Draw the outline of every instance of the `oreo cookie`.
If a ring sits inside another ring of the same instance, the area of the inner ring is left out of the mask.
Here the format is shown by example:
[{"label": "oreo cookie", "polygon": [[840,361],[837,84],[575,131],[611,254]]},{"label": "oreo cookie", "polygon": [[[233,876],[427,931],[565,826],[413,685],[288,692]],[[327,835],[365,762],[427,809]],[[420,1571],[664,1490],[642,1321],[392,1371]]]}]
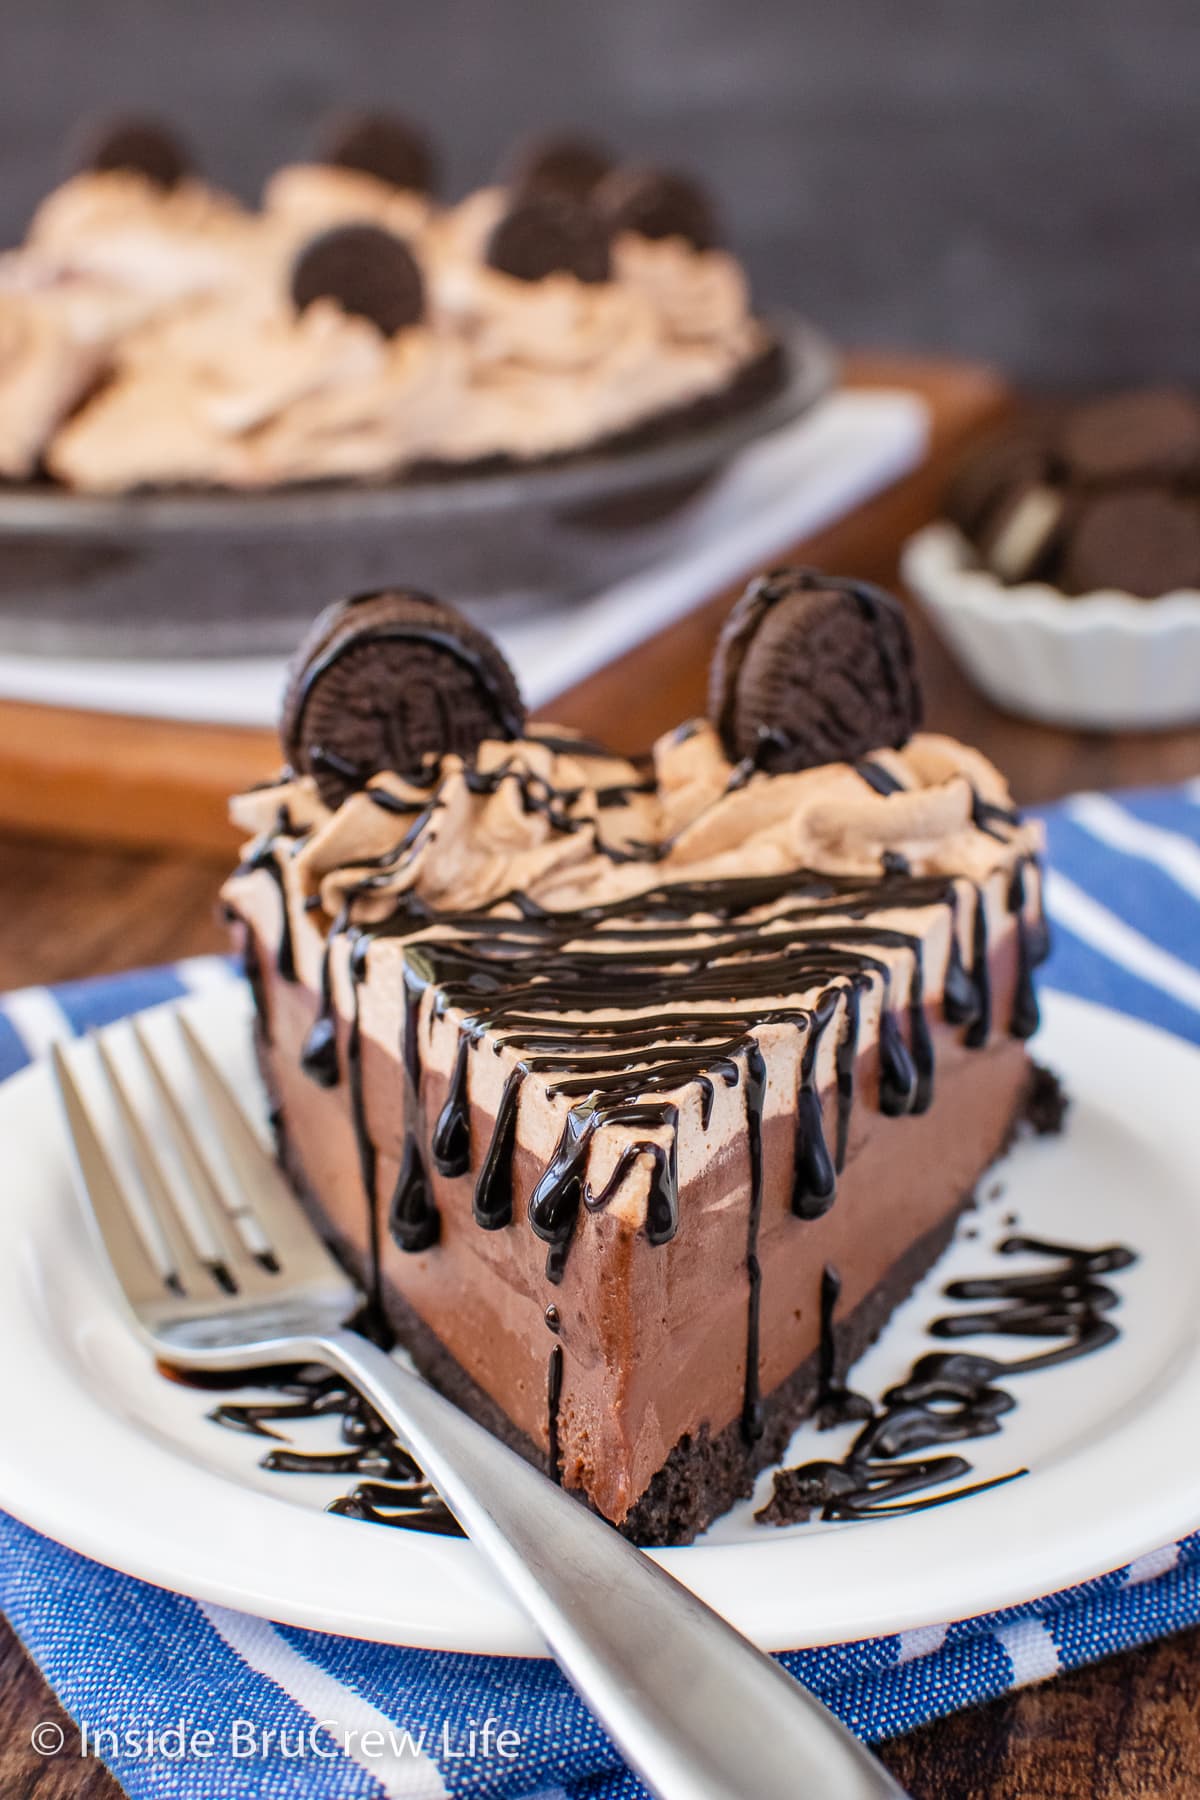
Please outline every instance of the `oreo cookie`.
[{"label": "oreo cookie", "polygon": [[1091,486],[1162,482],[1167,484],[1189,477],[1200,477],[1200,405],[1185,392],[1170,387],[1112,395],[1078,407],[1065,420],[1059,436],[1059,448],[1071,479],[1081,484]]},{"label": "oreo cookie", "polygon": [[435,159],[430,141],[424,133],[397,117],[381,112],[365,112],[336,117],[325,130],[322,143],[322,159],[325,163],[366,174],[397,188],[430,195],[435,189]]},{"label": "oreo cookie", "polygon": [[1194,499],[1184,499],[1154,488],[1100,494],[1080,507],[1062,552],[1061,585],[1064,591],[1078,595],[1112,588],[1149,600],[1178,589],[1200,589],[1200,507]]},{"label": "oreo cookie", "polygon": [[527,142],[518,151],[506,173],[507,184],[517,193],[550,193],[576,201],[587,200],[612,168],[614,160],[601,145],[585,137],[564,133],[543,136]]},{"label": "oreo cookie", "polygon": [[494,642],[454,609],[420,593],[392,589],[339,602],[319,616],[292,663],[280,726],[284,753],[294,771],[314,777],[324,803],[334,808],[379,772],[419,775],[428,759],[456,753],[469,760],[485,739],[514,739],[524,730],[524,708],[514,675]]},{"label": "oreo cookie", "polygon": [[560,194],[535,192],[518,195],[494,226],[485,246],[485,261],[491,268],[519,280],[535,283],[554,273],[565,272],[586,283],[600,283],[609,279],[611,271],[609,235],[599,214],[585,202],[572,200]]},{"label": "oreo cookie", "polygon": [[176,134],[153,120],[132,117],[114,121],[105,126],[89,145],[81,162],[81,167],[96,172],[129,172],[141,175],[164,191],[173,190],[191,171],[193,162]]},{"label": "oreo cookie", "polygon": [[424,283],[414,255],[403,240],[373,224],[357,223],[335,227],[314,238],[300,253],[292,269],[291,296],[298,313],[322,297],[334,300],[345,312],[369,319],[388,338],[420,321],[424,312]]},{"label": "oreo cookie", "polygon": [[714,206],[706,189],[687,176],[663,170],[628,166],[615,169],[595,188],[594,201],[613,235],[628,231],[652,240],[680,237],[697,250],[711,249],[719,240]]},{"label": "oreo cookie", "polygon": [[878,588],[805,569],[772,570],[750,584],[733,609],[717,644],[710,675],[710,714],[730,758],[776,774],[858,759],[877,749],[901,747],[921,724],[922,705],[908,623],[898,602]]},{"label": "oreo cookie", "polygon": [[986,564],[1003,582],[1014,584],[1037,578],[1048,572],[1067,525],[1071,510],[1066,492],[1045,482],[1031,481],[1016,488],[1000,502],[977,537]]},{"label": "oreo cookie", "polygon": [[1020,493],[1049,483],[1056,472],[1047,429],[1042,421],[1023,421],[991,433],[970,451],[959,466],[946,491],[943,503],[944,514],[973,542],[982,546],[996,518],[1010,507]]}]

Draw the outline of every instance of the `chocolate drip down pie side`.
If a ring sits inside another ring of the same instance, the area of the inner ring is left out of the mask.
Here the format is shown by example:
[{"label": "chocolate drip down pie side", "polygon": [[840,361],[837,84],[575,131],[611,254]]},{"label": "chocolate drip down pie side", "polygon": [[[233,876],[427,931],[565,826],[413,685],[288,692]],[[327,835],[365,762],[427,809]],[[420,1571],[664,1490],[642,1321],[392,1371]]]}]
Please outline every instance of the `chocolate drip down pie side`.
[{"label": "chocolate drip down pie side", "polygon": [[957,1215],[1024,1115],[1034,1073],[1023,1043],[1038,1022],[1031,972],[1045,953],[1038,828],[1019,819],[1001,775],[975,750],[920,729],[920,697],[902,611],[879,590],[798,569],[758,578],[734,609],[713,665],[711,716],[686,722],[636,765],[570,733],[526,721],[513,675],[492,643],[446,605],[402,590],[362,597],[327,611],[296,659],[285,705],[285,775],[235,800],[232,814],[251,839],[224,895],[256,998],[256,1037],[284,1166],[303,1202],[431,1380],[631,1537],[646,1543],[686,1542],[749,1489],[819,1398],[824,1270],[840,1272],[832,1344],[843,1367],[860,1354],[950,1238]]}]

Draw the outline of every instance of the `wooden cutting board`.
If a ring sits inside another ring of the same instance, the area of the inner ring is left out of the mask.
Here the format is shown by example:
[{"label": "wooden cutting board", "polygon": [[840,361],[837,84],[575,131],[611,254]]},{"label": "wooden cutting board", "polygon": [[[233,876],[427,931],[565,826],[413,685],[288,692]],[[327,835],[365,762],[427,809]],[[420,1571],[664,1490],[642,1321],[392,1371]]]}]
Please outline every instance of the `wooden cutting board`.
[{"label": "wooden cutting board", "polygon": [[[228,851],[234,841],[226,817],[227,796],[276,770],[280,751],[272,733],[262,730],[152,720],[0,701],[0,829],[113,844]],[[859,353],[848,360],[847,379],[852,386],[909,387],[928,401],[931,418],[931,451],[920,469],[796,549],[793,558],[864,577],[892,580],[897,546],[934,513],[942,486],[964,444],[1013,407],[1012,396],[996,374],[972,364]],[[728,589],[704,601],[689,616],[592,675],[542,710],[624,751],[644,750],[664,726],[703,708],[706,670],[712,643],[733,595]]]}]

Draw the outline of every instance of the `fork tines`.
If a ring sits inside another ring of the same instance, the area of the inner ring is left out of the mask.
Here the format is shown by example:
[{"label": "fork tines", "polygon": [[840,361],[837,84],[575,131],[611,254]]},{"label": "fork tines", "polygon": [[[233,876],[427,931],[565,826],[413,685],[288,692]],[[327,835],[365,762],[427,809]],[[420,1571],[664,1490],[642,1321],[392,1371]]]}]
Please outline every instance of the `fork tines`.
[{"label": "fork tines", "polygon": [[[75,1068],[77,1055],[55,1045],[53,1061],[85,1187],[114,1270],[135,1307],[170,1300],[228,1306],[240,1298],[257,1303],[302,1284],[346,1278],[300,1210],[283,1177],[194,1027],[183,1013],[175,1013],[186,1081],[179,1081],[143,1019],[126,1032],[107,1030],[91,1037],[119,1131],[105,1140]],[[134,1172],[136,1187],[118,1172],[123,1163]]]}]

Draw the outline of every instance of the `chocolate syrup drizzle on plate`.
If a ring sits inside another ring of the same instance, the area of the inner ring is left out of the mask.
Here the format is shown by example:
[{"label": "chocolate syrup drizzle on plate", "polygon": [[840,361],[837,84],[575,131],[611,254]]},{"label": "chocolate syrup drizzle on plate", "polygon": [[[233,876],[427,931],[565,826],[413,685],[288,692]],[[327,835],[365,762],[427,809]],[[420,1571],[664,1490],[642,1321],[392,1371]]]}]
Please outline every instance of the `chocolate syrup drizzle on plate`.
[{"label": "chocolate syrup drizzle on plate", "polygon": [[1016,1359],[1002,1359],[966,1350],[922,1355],[902,1382],[885,1391],[878,1410],[836,1382],[833,1314],[838,1287],[826,1285],[822,1293],[821,1395],[832,1396],[833,1407],[818,1406],[819,1425],[865,1416],[867,1421],[841,1461],[814,1461],[776,1473],[772,1498],[755,1516],[767,1524],[794,1524],[818,1515],[822,1520],[876,1519],[947,1503],[1018,1477],[1024,1470],[933,1496],[927,1492],[970,1473],[970,1463],[958,1455],[911,1458],[911,1453],[994,1434],[1017,1402],[1000,1383],[1090,1354],[1110,1344],[1120,1333],[1110,1314],[1119,1302],[1117,1291],[1099,1278],[1128,1268],[1137,1257],[1120,1244],[1088,1250],[1026,1236],[1009,1236],[996,1245],[999,1255],[1030,1254],[1051,1259],[1051,1267],[1037,1272],[952,1281],[943,1291],[950,1300],[999,1302],[992,1307],[940,1316],[928,1327],[933,1336],[949,1340],[988,1334],[1054,1342],[1051,1347]]},{"label": "chocolate syrup drizzle on plate", "polygon": [[[949,1299],[1000,1303],[937,1317],[927,1329],[937,1338],[997,1335],[1054,1341],[1049,1348],[1010,1361],[964,1351],[924,1354],[903,1381],[885,1391],[879,1408],[848,1388],[838,1372],[834,1317],[841,1286],[835,1270],[826,1268],[822,1285],[817,1427],[866,1420],[841,1461],[817,1461],[777,1472],[772,1499],[754,1516],[765,1524],[796,1524],[813,1516],[840,1521],[889,1517],[954,1502],[1019,1477],[1025,1470],[932,1494],[971,1472],[967,1459],[957,1455],[914,1457],[910,1453],[995,1434],[1016,1403],[1003,1382],[1094,1353],[1120,1335],[1110,1315],[1120,1297],[1101,1277],[1127,1269],[1137,1257],[1121,1245],[1087,1249],[1013,1235],[996,1246],[1000,1255],[1031,1254],[1052,1259],[1048,1270],[953,1281],[943,1290]],[[259,1466],[278,1473],[361,1476],[351,1490],[326,1509],[342,1516],[439,1535],[464,1535],[416,1463],[366,1401],[339,1376],[314,1366],[257,1371],[248,1381],[280,1396],[267,1401],[222,1401],[207,1416],[224,1427],[272,1439],[285,1438],[288,1425],[321,1417],[339,1418],[344,1449],[302,1453],[282,1442],[265,1453]],[[549,1358],[548,1383],[552,1473],[558,1478],[557,1408],[563,1368],[562,1346],[556,1343]],[[229,1389],[248,1385],[247,1376],[178,1376],[172,1378],[207,1388]],[[560,1322],[552,1302],[545,1323],[557,1334]]]},{"label": "chocolate syrup drizzle on plate", "polygon": [[[742,1421],[748,1443],[760,1436],[758,1226],[762,1202],[762,1119],[766,1078],[757,1030],[775,1023],[794,1031],[798,1049],[791,1211],[800,1219],[819,1218],[833,1203],[849,1140],[861,1004],[868,991],[879,998],[880,1108],[888,1116],[922,1113],[934,1098],[934,1053],[926,1007],[922,933],[871,922],[871,915],[945,907],[952,917],[942,1012],[971,1048],[985,1044],[992,1026],[987,913],[981,888],[965,877],[915,876],[893,855],[876,875],[835,875],[803,868],[776,875],[671,882],[615,901],[552,913],[518,890],[480,912],[435,912],[413,894],[400,895],[388,920],[365,927],[336,920],[327,939],[320,1015],[305,1046],[304,1066],[323,1085],[340,1079],[329,967],[334,940],[347,934],[353,1006],[345,1063],[365,1196],[377,1298],[379,1249],[378,1159],[366,1125],[358,999],[373,944],[385,937],[405,939],[405,1015],[400,1052],[406,1083],[406,1136],[399,1178],[387,1209],[387,1228],[401,1251],[417,1254],[436,1246],[441,1227],[429,1166],[446,1179],[474,1178],[474,1217],[481,1230],[506,1229],[515,1221],[513,1163],[522,1086],[531,1075],[570,1103],[556,1147],[524,1207],[527,1226],[546,1244],[546,1279],[561,1284],[582,1213],[606,1206],[636,1163],[649,1173],[646,1234],[652,1245],[670,1242],[679,1221],[678,1130],[683,1090],[695,1092],[702,1126],[708,1122],[718,1085],[742,1091],[747,1145],[746,1368]],[[467,771],[473,792],[489,793],[516,779],[521,804],[564,833],[588,828],[598,851],[618,861],[658,859],[666,845],[607,846],[592,820],[572,815],[577,796],[507,764],[489,773]],[[1006,1028],[1022,1039],[1038,1024],[1032,972],[1048,948],[1044,919],[1027,904],[1026,870],[1036,859],[1022,856],[1007,891],[1017,936],[1017,990]],[[447,1097],[435,1121],[424,1115],[422,1002],[427,989],[434,995],[423,1026],[453,1011],[459,1034]],[[504,1050],[512,1057],[487,1145],[471,1142],[471,1091],[479,1062]],[[614,1125],[634,1133],[599,1192],[588,1181],[589,1152],[596,1133]],[[370,893],[417,849],[436,800],[433,796],[398,845],[363,877],[358,892]],[[827,1032],[835,1044],[835,1118],[827,1122],[816,1083],[817,1054]],[[548,1379],[547,1437],[555,1460],[563,1346],[555,1344]],[[975,809],[981,828],[1005,839],[1017,816],[980,802]],[[277,848],[269,837],[256,847],[250,866],[266,869],[283,888]],[[856,769],[877,793],[900,785],[879,763],[867,758]],[[902,1013],[893,1000],[894,972],[882,952],[899,953],[909,975]],[[296,978],[286,915],[279,973]],[[959,948],[958,916],[969,903],[969,966]],[[574,739],[543,741],[579,756],[591,753]],[[434,939],[419,935],[436,923],[448,934]],[[808,1004],[779,997],[817,993]]]},{"label": "chocolate syrup drizzle on plate", "polygon": [[190,1385],[229,1387],[259,1386],[277,1391],[278,1400],[220,1402],[207,1416],[220,1426],[267,1438],[285,1439],[287,1426],[327,1416],[339,1419],[343,1449],[327,1452],[301,1452],[283,1444],[264,1453],[259,1467],[281,1473],[361,1476],[348,1494],[335,1500],[325,1510],[350,1518],[438,1535],[466,1535],[421,1470],[367,1401],[339,1375],[313,1365],[256,1371],[253,1376],[181,1377]]}]

